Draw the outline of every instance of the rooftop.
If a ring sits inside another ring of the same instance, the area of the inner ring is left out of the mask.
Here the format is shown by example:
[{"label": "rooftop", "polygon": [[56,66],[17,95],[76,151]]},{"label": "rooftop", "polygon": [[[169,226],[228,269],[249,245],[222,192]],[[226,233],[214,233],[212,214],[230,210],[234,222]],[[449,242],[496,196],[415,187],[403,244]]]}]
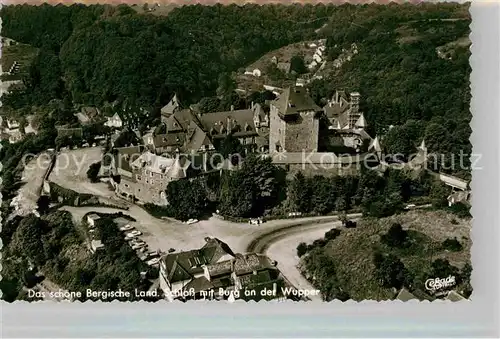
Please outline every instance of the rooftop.
[{"label": "rooftop", "polygon": [[286,89],[271,104],[278,108],[280,115],[291,115],[296,114],[300,112],[307,111],[313,111],[317,112],[322,111],[320,107],[316,105],[305,88],[300,86],[298,87],[292,87]]}]

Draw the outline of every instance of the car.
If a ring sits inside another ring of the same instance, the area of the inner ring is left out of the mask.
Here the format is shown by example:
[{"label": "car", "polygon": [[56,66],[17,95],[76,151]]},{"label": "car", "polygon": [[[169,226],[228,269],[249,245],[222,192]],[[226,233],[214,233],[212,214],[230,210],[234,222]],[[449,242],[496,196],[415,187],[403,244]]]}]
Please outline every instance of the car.
[{"label": "car", "polygon": [[290,217],[293,217],[300,216],[303,214],[300,212],[291,212],[287,215]]},{"label": "car", "polygon": [[134,229],[134,227],[129,224],[126,225],[119,228],[120,231],[129,231]]},{"label": "car", "polygon": [[148,244],[142,243],[137,243],[135,244],[134,244],[130,247],[134,250],[140,249],[148,246],[146,245]]},{"label": "car", "polygon": [[414,204],[408,204],[405,208],[405,210],[408,210],[416,207],[416,205]]},{"label": "car", "polygon": [[138,236],[142,235],[142,232],[141,232],[137,230],[134,230],[126,234],[128,235],[129,235],[129,234],[134,236]]},{"label": "car", "polygon": [[159,256],[158,258],[154,258],[146,262],[148,265],[153,266],[158,264],[160,260]]},{"label": "car", "polygon": [[255,225],[259,225],[263,223],[263,222],[262,218],[253,218],[249,219],[249,224]]},{"label": "car", "polygon": [[198,222],[198,220],[196,219],[190,219],[185,222],[187,224],[193,224]]},{"label": "car", "polygon": [[131,240],[137,237],[137,235],[129,233],[128,232],[125,236],[125,239],[126,241]]},{"label": "car", "polygon": [[172,253],[176,251],[175,250],[174,248],[170,248],[168,251],[168,253]]}]

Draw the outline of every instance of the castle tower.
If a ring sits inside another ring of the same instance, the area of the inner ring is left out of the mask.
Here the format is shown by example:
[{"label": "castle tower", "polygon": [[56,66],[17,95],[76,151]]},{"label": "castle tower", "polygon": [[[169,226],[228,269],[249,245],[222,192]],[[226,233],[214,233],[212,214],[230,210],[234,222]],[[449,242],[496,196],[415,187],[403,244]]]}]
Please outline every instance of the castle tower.
[{"label": "castle tower", "polygon": [[319,118],[322,111],[320,107],[316,105],[304,87],[294,87],[285,89],[281,95],[270,104],[270,119],[269,144],[270,152],[316,152],[318,148],[319,128]]},{"label": "castle tower", "polygon": [[360,117],[359,107],[360,97],[360,93],[356,92],[352,92],[351,94],[350,92],[350,106],[348,116],[348,126],[349,130],[354,128],[356,123]]}]

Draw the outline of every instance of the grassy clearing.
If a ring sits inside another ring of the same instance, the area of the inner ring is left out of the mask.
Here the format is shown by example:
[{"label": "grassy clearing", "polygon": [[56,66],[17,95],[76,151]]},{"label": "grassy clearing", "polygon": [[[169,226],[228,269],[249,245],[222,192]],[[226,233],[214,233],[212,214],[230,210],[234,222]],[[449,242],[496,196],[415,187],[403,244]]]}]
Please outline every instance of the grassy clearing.
[{"label": "grassy clearing", "polygon": [[11,76],[5,75],[1,78],[4,80],[20,80],[23,76],[28,74],[30,64],[33,60],[38,52],[38,48],[33,47],[29,45],[19,43],[15,45],[6,46],[2,46],[2,50],[1,63],[3,72],[8,72],[15,61],[17,61],[20,65],[19,73]]},{"label": "grassy clearing", "polygon": [[[402,214],[382,219],[365,219],[359,222],[356,229],[343,229],[340,235],[334,240],[329,242],[323,249],[324,253],[332,259],[335,264],[335,270],[339,285],[346,289],[353,300],[363,300],[370,299],[385,300],[395,298],[396,291],[392,289],[381,287],[374,277],[375,266],[373,262],[374,252],[392,253],[399,257],[409,271],[419,275],[424,275],[430,271],[430,266],[433,261],[439,258],[448,259],[451,265],[461,268],[470,260],[470,251],[471,243],[469,235],[471,225],[469,220],[461,220],[448,213],[441,211],[411,211]],[[407,232],[411,244],[408,248],[400,249],[391,248],[380,242],[380,236],[386,233],[393,223],[400,223]],[[457,252],[448,251],[443,249],[442,242],[449,238],[457,238],[464,248]]]}]

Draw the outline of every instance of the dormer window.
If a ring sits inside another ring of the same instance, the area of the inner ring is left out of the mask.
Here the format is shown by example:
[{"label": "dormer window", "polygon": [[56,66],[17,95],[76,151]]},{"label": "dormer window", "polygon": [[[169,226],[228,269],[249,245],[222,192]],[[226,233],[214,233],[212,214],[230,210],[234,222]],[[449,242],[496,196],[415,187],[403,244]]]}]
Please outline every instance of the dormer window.
[{"label": "dormer window", "polygon": [[213,135],[217,134],[216,130],[213,128],[211,128],[210,133],[212,135]]},{"label": "dormer window", "polygon": [[245,125],[245,131],[251,131],[252,128],[251,127],[247,122]]}]

